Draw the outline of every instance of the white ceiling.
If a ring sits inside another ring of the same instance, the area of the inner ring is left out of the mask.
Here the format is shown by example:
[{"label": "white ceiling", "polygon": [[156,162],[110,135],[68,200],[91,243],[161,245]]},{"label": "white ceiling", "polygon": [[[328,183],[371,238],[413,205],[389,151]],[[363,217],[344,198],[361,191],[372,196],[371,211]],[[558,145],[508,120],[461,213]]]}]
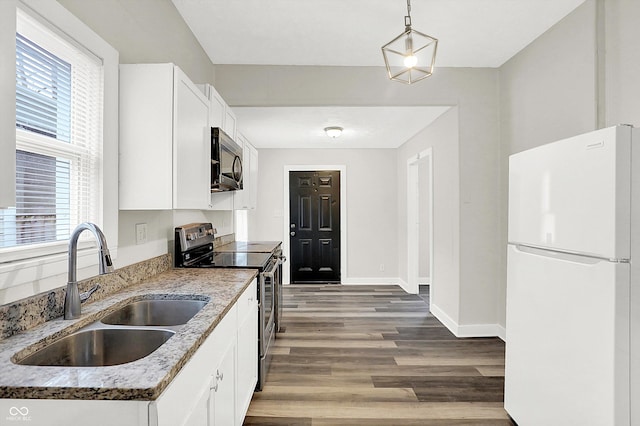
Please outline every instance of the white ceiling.
[{"label": "white ceiling", "polygon": [[[175,5],[214,64],[313,65],[348,66],[384,66],[380,47],[404,31],[404,17],[406,13],[407,0],[172,0]],[[413,28],[439,39],[436,67],[462,67],[498,67],[581,4],[585,0],[411,0],[411,11]],[[312,117],[308,108],[234,108],[244,133],[258,147],[292,145],[306,139],[309,145],[319,145],[321,140],[313,138],[327,125],[341,125],[332,121],[355,122],[359,128],[350,135],[346,123],[344,138],[355,145],[388,142],[390,147],[399,145],[396,141],[375,132],[385,132],[385,126],[399,126],[403,129],[411,126],[410,114],[425,115],[424,106],[412,111],[404,107],[402,114],[391,114],[388,109],[382,114],[371,114],[371,120],[366,120],[366,114],[373,112],[367,108],[320,108],[318,112],[327,112],[335,115]],[[443,111],[437,110],[428,116],[437,116]],[[325,139],[327,146],[337,145]],[[407,116],[406,122],[397,118]]]},{"label": "white ceiling", "polygon": [[[394,148],[398,147],[426,127],[450,107],[267,107],[243,107],[234,109],[238,123],[242,123],[242,133],[258,148]],[[344,128],[342,135],[335,139],[329,138],[324,132],[324,127],[339,126]],[[244,123],[251,123],[248,127]]]}]

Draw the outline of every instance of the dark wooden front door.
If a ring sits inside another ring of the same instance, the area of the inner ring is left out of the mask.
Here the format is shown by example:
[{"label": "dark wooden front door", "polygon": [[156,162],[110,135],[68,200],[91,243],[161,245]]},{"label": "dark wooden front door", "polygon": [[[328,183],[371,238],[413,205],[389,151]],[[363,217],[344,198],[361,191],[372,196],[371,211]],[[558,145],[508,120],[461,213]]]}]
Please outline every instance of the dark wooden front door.
[{"label": "dark wooden front door", "polygon": [[291,283],[340,282],[340,171],[290,171],[289,177]]}]

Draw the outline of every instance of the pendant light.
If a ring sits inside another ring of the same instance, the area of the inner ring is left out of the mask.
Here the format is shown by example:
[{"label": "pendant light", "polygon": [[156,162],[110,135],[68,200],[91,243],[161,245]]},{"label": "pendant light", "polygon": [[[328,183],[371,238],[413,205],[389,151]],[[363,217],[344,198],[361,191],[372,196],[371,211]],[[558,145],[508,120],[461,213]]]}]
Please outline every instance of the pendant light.
[{"label": "pendant light", "polygon": [[382,51],[388,75],[391,80],[411,84],[421,80],[432,75],[435,59],[437,49],[438,39],[412,29],[410,12],[411,10],[410,0],[407,0],[407,14],[405,17],[405,31],[382,47]]}]

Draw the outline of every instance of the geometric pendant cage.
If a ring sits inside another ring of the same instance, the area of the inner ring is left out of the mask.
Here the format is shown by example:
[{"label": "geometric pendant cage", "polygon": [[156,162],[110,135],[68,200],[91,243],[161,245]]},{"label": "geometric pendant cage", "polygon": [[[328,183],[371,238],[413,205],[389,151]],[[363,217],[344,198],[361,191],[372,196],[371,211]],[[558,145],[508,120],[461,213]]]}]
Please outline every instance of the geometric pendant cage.
[{"label": "geometric pendant cage", "polygon": [[415,30],[411,29],[410,0],[407,0],[407,4],[408,14],[405,18],[405,31],[388,43],[382,47],[382,51],[388,75],[391,80],[410,84],[419,81],[432,75],[436,56],[438,41],[436,38]]}]

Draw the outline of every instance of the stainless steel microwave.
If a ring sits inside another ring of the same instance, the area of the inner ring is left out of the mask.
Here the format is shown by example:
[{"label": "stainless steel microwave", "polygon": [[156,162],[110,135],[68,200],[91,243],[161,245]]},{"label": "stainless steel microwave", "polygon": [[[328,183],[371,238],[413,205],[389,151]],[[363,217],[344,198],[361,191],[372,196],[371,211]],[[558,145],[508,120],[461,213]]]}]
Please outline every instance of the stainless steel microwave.
[{"label": "stainless steel microwave", "polygon": [[231,137],[218,127],[212,127],[211,132],[212,155],[211,164],[211,192],[228,191],[239,190],[243,189],[242,147],[235,142]]}]

